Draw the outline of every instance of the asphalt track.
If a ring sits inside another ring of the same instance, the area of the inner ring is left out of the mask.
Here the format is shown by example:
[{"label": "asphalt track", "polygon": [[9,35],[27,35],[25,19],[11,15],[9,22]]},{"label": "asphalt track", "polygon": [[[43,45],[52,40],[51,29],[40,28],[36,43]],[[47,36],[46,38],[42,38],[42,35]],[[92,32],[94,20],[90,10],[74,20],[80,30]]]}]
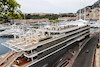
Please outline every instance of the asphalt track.
[{"label": "asphalt track", "polygon": [[[72,67],[91,67],[92,59],[94,50],[95,50],[96,45],[98,42],[98,37],[96,36],[92,38],[84,47],[76,59]],[[89,50],[88,54],[87,52],[86,54],[86,50]]]}]

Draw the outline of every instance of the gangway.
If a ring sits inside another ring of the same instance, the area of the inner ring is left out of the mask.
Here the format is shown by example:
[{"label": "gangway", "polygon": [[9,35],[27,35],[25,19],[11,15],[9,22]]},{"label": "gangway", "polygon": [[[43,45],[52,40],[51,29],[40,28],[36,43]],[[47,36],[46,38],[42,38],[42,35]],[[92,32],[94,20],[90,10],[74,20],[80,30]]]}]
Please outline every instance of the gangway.
[{"label": "gangway", "polygon": [[9,51],[0,61],[0,66],[6,59],[7,61],[7,58],[11,56],[11,55],[15,53],[14,51]]},{"label": "gangway", "polygon": [[4,67],[10,67],[13,62],[20,56],[24,53],[22,52],[18,52],[20,53],[16,53],[7,61],[9,62],[5,63]]}]

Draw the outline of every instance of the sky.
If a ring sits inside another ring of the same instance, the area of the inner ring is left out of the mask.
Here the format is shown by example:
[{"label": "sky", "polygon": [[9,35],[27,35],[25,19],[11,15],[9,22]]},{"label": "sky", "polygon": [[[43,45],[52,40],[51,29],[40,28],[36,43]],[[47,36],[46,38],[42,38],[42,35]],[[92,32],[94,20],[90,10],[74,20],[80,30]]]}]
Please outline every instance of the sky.
[{"label": "sky", "polygon": [[77,10],[86,6],[88,6],[93,4],[98,0],[16,0],[21,6],[20,10],[24,13],[41,13],[39,12],[44,13],[73,13],[77,12]]}]

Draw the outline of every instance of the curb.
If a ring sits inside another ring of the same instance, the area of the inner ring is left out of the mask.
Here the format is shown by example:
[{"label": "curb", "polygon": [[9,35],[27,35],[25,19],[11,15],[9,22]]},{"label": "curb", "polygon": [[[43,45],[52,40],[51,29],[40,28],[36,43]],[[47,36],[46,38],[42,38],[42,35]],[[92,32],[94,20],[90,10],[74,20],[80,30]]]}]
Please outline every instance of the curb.
[{"label": "curb", "polygon": [[[94,37],[95,36],[91,36],[88,40],[87,38],[87,42],[86,40],[85,43],[81,43],[83,44],[81,48],[80,47],[79,51],[75,56],[72,62],[71,61],[71,65],[68,67],[72,67],[73,65],[73,64],[81,51],[86,44],[90,39]],[[67,66],[66,65],[66,67],[67,67]]]}]

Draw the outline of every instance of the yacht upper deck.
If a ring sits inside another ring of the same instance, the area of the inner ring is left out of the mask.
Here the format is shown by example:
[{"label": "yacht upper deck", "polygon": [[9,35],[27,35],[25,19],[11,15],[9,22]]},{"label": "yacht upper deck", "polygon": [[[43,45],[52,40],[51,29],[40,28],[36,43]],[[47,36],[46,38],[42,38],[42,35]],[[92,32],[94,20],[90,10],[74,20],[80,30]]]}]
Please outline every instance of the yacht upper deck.
[{"label": "yacht upper deck", "polygon": [[[10,40],[8,40],[4,43],[1,44],[6,45],[4,46],[8,47],[13,50],[18,51],[24,51],[22,50],[26,51],[25,50],[33,49],[37,48],[40,44],[54,39],[63,35],[65,35],[65,32],[68,32],[72,30],[78,29],[78,28],[86,26],[86,24],[82,24],[81,22],[80,24],[78,23],[73,24],[75,23],[68,23],[64,25],[60,25],[50,26],[48,25],[42,28],[38,29],[30,29],[30,33],[28,34],[24,34],[24,33],[23,31],[23,35],[20,35],[19,33],[19,38],[15,38],[17,37],[14,35],[14,39]],[[53,37],[55,36],[51,34],[53,33],[57,33],[55,35],[57,34],[59,36]]]}]

